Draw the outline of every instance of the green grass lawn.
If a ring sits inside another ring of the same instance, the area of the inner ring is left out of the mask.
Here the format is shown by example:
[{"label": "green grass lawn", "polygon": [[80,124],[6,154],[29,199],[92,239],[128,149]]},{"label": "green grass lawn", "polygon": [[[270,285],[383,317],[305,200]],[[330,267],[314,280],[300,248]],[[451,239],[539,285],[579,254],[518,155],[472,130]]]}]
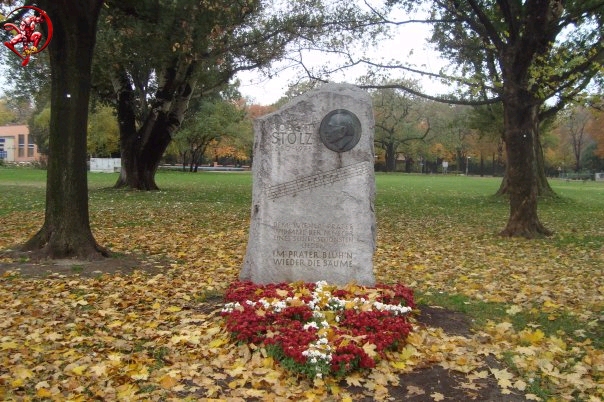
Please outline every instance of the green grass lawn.
[{"label": "green grass lawn", "polygon": [[[470,232],[471,236],[495,234],[504,227],[508,214],[507,199],[493,197],[502,179],[458,176],[390,174],[378,174],[376,178],[377,194],[375,204],[380,227],[387,231],[408,230],[411,225],[419,224],[418,233],[427,232],[454,239]],[[245,216],[250,212],[252,178],[250,173],[226,173],[218,172],[188,173],[168,171],[160,171],[157,175],[157,182],[161,190],[151,193],[112,189],[118,174],[89,173],[89,192],[91,215],[113,204],[122,207],[134,206],[138,209],[148,208],[152,210],[174,206],[198,210],[205,207]],[[539,206],[539,214],[543,222],[557,233],[550,241],[562,244],[583,244],[593,248],[601,248],[603,243],[604,199],[604,183],[592,182],[554,180],[550,183],[560,198],[542,200]],[[45,171],[33,169],[0,167],[0,216],[19,211],[43,211],[45,199]],[[204,224],[204,218],[200,216],[199,223]]]},{"label": "green grass lawn", "polygon": [[[454,239],[464,233],[492,235],[504,228],[508,215],[507,199],[492,196],[499,187],[501,179],[459,176],[390,174],[377,173],[376,178],[377,194],[375,204],[380,227],[388,231],[408,228],[416,223],[420,223],[419,232],[439,233],[438,238],[444,236]],[[89,193],[91,214],[117,202],[126,208],[131,205],[137,208],[160,209],[172,205],[195,209],[205,207],[228,211],[243,216],[249,213],[252,179],[250,173],[227,173],[217,172],[187,173],[161,170],[157,175],[157,182],[161,190],[151,193],[112,189],[118,174],[89,173]],[[594,248],[602,247],[604,229],[599,224],[604,220],[604,183],[592,182],[569,182],[553,179],[550,183],[560,198],[542,200],[539,206],[539,214],[543,222],[557,233],[550,241],[561,243],[584,244]],[[0,216],[18,211],[43,211],[45,199],[45,171],[33,169],[0,167]],[[200,215],[200,225],[204,223]]]},{"label": "green grass lawn", "polygon": [[[493,340],[503,358],[525,378],[533,378],[531,392],[544,398],[572,391],[572,379],[588,362],[587,355],[601,356],[604,340],[602,311],[604,288],[604,183],[554,180],[550,183],[559,197],[541,200],[538,214],[546,226],[556,233],[550,238],[532,240],[500,238],[497,234],[505,225],[508,215],[507,200],[493,196],[502,179],[443,175],[376,174],[376,212],[378,223],[378,242],[374,260],[377,280],[384,283],[402,282],[414,288],[419,302],[463,311],[474,320],[477,332]],[[184,272],[202,270],[204,274],[196,280],[201,294],[207,291],[219,291],[236,279],[245,249],[251,202],[252,177],[250,173],[199,172],[191,173],[159,171],[156,178],[161,191],[145,192],[112,189],[118,174],[89,173],[90,216],[93,233],[100,243],[119,253],[136,253],[171,262],[171,266]],[[45,170],[1,167],[0,172],[0,250],[25,240],[42,225],[45,197]],[[559,378],[551,379],[533,359],[553,359],[559,372],[568,374],[568,381]],[[592,361],[591,381],[604,381],[601,369]],[[524,356],[528,348],[534,348],[534,355]],[[556,349],[562,342],[566,347]]]}]

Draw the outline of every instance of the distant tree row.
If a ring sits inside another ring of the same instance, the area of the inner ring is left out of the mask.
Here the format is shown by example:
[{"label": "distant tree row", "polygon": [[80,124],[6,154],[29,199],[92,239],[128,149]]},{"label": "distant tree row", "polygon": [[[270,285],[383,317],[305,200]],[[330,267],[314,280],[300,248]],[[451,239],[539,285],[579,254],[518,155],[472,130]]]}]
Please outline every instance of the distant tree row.
[{"label": "distant tree row", "polygon": [[[464,173],[469,162],[471,174],[492,175],[503,175],[505,164],[505,152],[501,137],[502,121],[495,121],[478,107],[443,104],[412,95],[399,89],[388,88],[372,91],[376,123],[376,165],[378,170],[390,172],[394,171],[430,173],[444,172],[442,162],[449,164],[446,171]],[[219,93],[211,99],[204,100],[178,130],[163,157],[164,161],[182,164],[183,170],[196,171],[200,164],[226,161],[233,164],[250,164],[253,138],[252,118],[276,110],[277,105],[266,107],[246,104],[232,87],[231,93]],[[572,104],[560,112],[554,122],[546,126],[542,133],[547,176],[556,176],[563,173],[604,170],[604,112],[598,108]],[[118,123],[113,108],[107,105],[97,104],[91,107],[88,125],[87,151],[91,157],[114,157],[120,155]],[[48,148],[49,105],[34,114],[29,105],[2,98],[0,102],[0,125],[28,122],[41,152],[46,153]]]}]

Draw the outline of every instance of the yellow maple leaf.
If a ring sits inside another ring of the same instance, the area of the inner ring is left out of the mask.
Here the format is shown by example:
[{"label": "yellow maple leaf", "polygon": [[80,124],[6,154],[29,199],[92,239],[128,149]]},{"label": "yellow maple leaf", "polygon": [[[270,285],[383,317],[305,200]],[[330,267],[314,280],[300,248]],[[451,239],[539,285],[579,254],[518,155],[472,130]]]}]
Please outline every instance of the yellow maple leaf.
[{"label": "yellow maple leaf", "polygon": [[17,342],[11,341],[7,341],[9,342],[4,342],[0,343],[0,349],[3,350],[8,350],[17,349],[18,347],[19,346]]},{"label": "yellow maple leaf", "polygon": [[106,375],[107,371],[107,366],[103,363],[102,363],[90,367],[90,370],[95,376],[100,377]]},{"label": "yellow maple leaf", "polygon": [[525,381],[521,380],[518,380],[513,384],[514,388],[515,388],[521,391],[525,391],[526,387],[527,387],[527,383]]},{"label": "yellow maple leaf", "polygon": [[406,387],[407,391],[407,397],[413,396],[424,395],[425,393],[425,391],[421,388],[413,385],[409,385]]},{"label": "yellow maple leaf", "polygon": [[509,315],[515,315],[523,311],[521,307],[517,305],[514,305],[512,306],[506,310],[506,313]]},{"label": "yellow maple leaf", "polygon": [[248,380],[244,378],[241,378],[230,381],[227,386],[231,389],[235,389],[243,387],[246,383],[247,381]]},{"label": "yellow maple leaf", "polygon": [[139,391],[139,389],[136,385],[130,384],[124,384],[118,387],[117,388],[117,395],[119,400],[132,400],[135,398],[135,394]]},{"label": "yellow maple leaf", "polygon": [[358,387],[362,386],[361,380],[362,378],[359,373],[354,373],[350,375],[348,375],[345,379],[346,383],[350,386],[356,386]]},{"label": "yellow maple leaf", "polygon": [[417,349],[412,345],[407,345],[396,355],[401,361],[405,361],[408,360],[417,353]]},{"label": "yellow maple leaf", "polygon": [[149,377],[149,371],[147,366],[137,366],[134,371],[130,374],[130,377],[135,380],[147,380]]},{"label": "yellow maple leaf", "polygon": [[74,374],[78,376],[81,376],[86,370],[88,366],[86,365],[77,365],[74,367],[72,367],[70,371]]},{"label": "yellow maple leaf", "polygon": [[350,339],[349,339],[343,338],[345,339],[342,339],[339,345],[341,347],[347,346],[351,342]]},{"label": "yellow maple leaf", "polygon": [[438,392],[433,392],[435,393],[430,394],[430,396],[433,400],[437,402],[445,399],[445,396],[442,394]]},{"label": "yellow maple leaf", "polygon": [[425,332],[412,332],[408,335],[407,340],[406,340],[408,344],[415,346],[421,346],[425,341],[426,336]]},{"label": "yellow maple leaf", "polygon": [[522,331],[519,334],[521,341],[529,343],[534,345],[539,343],[543,340],[545,336],[544,332],[539,329],[534,330],[536,331],[531,331],[530,329],[526,329]]},{"label": "yellow maple leaf", "polygon": [[263,367],[270,368],[272,368],[275,364],[275,362],[273,358],[271,357],[265,357],[264,359],[263,357],[262,363]]},{"label": "yellow maple leaf", "polygon": [[49,398],[53,395],[52,394],[49,389],[45,388],[39,388],[36,393],[36,396],[40,398]]},{"label": "yellow maple leaf", "polygon": [[168,374],[162,376],[159,381],[160,386],[165,389],[170,389],[174,387],[179,383],[178,379]]},{"label": "yellow maple leaf", "polygon": [[212,336],[220,332],[221,330],[221,328],[217,326],[215,327],[210,327],[210,328],[206,330],[205,335],[210,336]]},{"label": "yellow maple leaf", "polygon": [[517,353],[528,356],[535,356],[537,353],[538,348],[537,348],[533,346],[517,346],[515,350]]},{"label": "yellow maple leaf", "polygon": [[472,382],[474,379],[485,379],[489,376],[488,371],[484,370],[480,370],[482,371],[473,372],[469,377],[469,378]]},{"label": "yellow maple leaf", "polygon": [[512,329],[513,329],[513,324],[509,322],[501,322],[496,325],[496,331],[501,335],[505,334],[508,331]]},{"label": "yellow maple leaf", "polygon": [[368,342],[364,344],[362,348],[367,355],[372,358],[376,356],[377,354],[376,350],[376,345]]},{"label": "yellow maple leaf", "polygon": [[289,293],[287,290],[283,289],[277,289],[276,292],[280,297],[287,297]]},{"label": "yellow maple leaf", "polygon": [[549,339],[550,342],[554,345],[562,350],[566,350],[567,346],[565,342],[560,338],[554,336],[550,336]]},{"label": "yellow maple leaf", "polygon": [[52,332],[45,335],[46,339],[51,340],[49,341],[54,341],[62,338],[63,336],[60,334],[56,332]]},{"label": "yellow maple leaf", "polygon": [[508,371],[506,370],[508,369],[499,369],[491,368],[490,370],[491,372],[497,380],[500,387],[505,389],[506,388],[512,387],[512,384],[511,379],[513,378],[513,374]]},{"label": "yellow maple leaf", "polygon": [[218,338],[220,339],[216,339],[210,342],[208,346],[211,348],[217,348],[227,343],[228,341],[229,340],[222,338]]},{"label": "yellow maple leaf", "polygon": [[27,379],[33,378],[35,376],[34,375],[33,371],[27,368],[22,366],[18,366],[14,371],[15,377],[22,380]]},{"label": "yellow maple leaf", "polygon": [[42,382],[38,382],[35,386],[36,391],[37,390],[43,388],[50,388],[50,383],[49,385],[48,381],[40,381]]},{"label": "yellow maple leaf", "polygon": [[397,362],[391,361],[390,363],[391,367],[392,367],[395,369],[401,370],[406,368],[407,366],[407,364],[405,362],[401,361]]},{"label": "yellow maple leaf", "polygon": [[120,326],[124,323],[123,322],[119,320],[114,320],[116,321],[113,321],[109,324],[106,326],[109,328],[115,328]]},{"label": "yellow maple leaf", "polygon": [[559,304],[557,304],[549,300],[545,300],[547,301],[544,301],[543,306],[545,311],[550,311],[559,309],[562,306]]},{"label": "yellow maple leaf", "polygon": [[264,400],[264,398],[267,394],[267,390],[257,389],[245,389],[243,392],[245,396],[251,399],[259,399]]},{"label": "yellow maple leaf", "polygon": [[11,386],[14,388],[19,388],[23,386],[24,384],[24,380],[20,378],[17,378],[11,381]]}]

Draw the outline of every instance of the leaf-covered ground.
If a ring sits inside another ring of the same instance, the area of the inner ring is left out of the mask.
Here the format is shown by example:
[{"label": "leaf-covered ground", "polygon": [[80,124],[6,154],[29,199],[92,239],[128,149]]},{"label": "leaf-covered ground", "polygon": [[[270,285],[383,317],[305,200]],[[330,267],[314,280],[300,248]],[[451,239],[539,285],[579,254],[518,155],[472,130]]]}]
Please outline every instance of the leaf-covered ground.
[{"label": "leaf-covered ground", "polygon": [[[463,335],[447,333],[435,325],[417,325],[407,345],[369,373],[351,375],[340,382],[327,380],[311,382],[291,376],[257,348],[230,342],[218,312],[221,292],[237,277],[247,238],[251,184],[249,175],[177,175],[173,173],[158,177],[162,191],[153,193],[124,192],[103,188],[115,179],[91,176],[91,219],[96,239],[119,255],[112,260],[117,267],[134,255],[143,259],[146,270],[120,274],[91,274],[84,263],[65,261],[61,273],[29,277],[12,268],[29,262],[4,255],[5,272],[0,279],[0,399],[7,400],[181,400],[185,399],[250,400],[356,400],[365,397],[388,401],[394,385],[409,400],[452,400],[444,388],[422,387],[400,380],[431,366],[462,375],[460,386],[469,399],[479,396],[486,379],[497,382],[502,399],[601,401],[604,397],[604,354],[603,350],[604,260],[604,186],[593,183],[555,183],[562,200],[543,202],[540,213],[545,224],[557,232],[554,238],[532,241],[499,238],[494,233],[503,227],[507,214],[506,202],[488,197],[497,189],[497,179],[441,178],[394,175],[377,177],[378,246],[375,257],[375,270],[380,283],[404,283],[415,289],[417,301],[462,311],[474,320],[473,331]],[[43,220],[44,189],[37,177],[14,180],[0,169],[0,251],[25,240],[38,229]]]}]

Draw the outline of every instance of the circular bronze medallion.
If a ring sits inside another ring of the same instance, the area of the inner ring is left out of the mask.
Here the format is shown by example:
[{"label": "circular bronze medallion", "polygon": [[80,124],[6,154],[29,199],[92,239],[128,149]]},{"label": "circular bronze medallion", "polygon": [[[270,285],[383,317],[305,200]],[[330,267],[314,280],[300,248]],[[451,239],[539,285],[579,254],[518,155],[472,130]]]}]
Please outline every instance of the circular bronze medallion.
[{"label": "circular bronze medallion", "polygon": [[321,140],[326,147],[331,150],[337,152],[345,152],[354,148],[359,141],[361,136],[361,124],[357,116],[353,113],[344,109],[338,109],[330,112],[324,117],[320,125],[319,132]]}]

